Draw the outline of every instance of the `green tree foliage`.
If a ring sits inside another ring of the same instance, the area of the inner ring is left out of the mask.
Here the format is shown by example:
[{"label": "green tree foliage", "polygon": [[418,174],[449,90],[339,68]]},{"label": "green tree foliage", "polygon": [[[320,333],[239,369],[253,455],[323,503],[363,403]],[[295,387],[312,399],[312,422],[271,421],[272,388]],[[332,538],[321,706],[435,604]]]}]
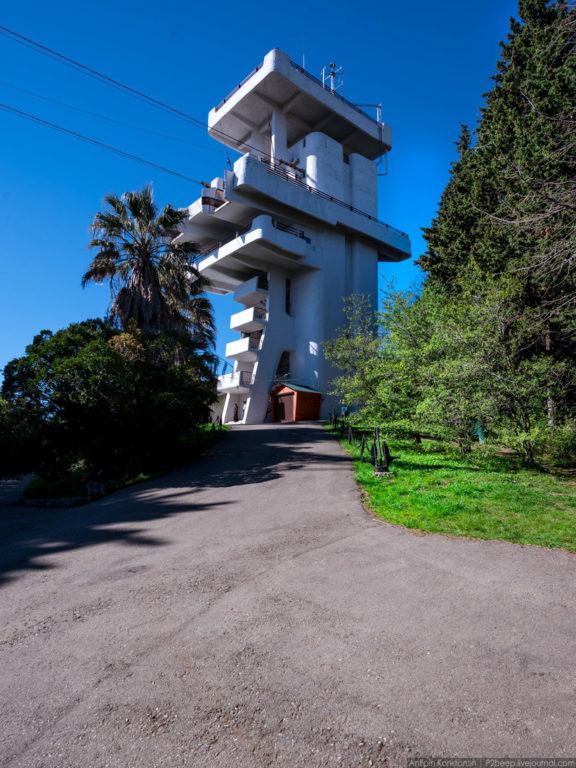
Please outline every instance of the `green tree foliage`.
[{"label": "green tree foliage", "polygon": [[379,381],[379,373],[374,363],[378,356],[380,346],[375,319],[370,309],[370,301],[362,295],[348,298],[344,301],[345,326],[336,340],[323,344],[324,353],[327,359],[331,360],[341,373],[335,379],[334,384],[344,404],[351,407],[361,406],[366,414],[379,407],[380,402],[377,396]]},{"label": "green tree foliage", "polygon": [[[346,405],[359,407],[358,418],[384,424],[389,434],[418,436],[422,434],[455,442],[463,453],[472,446],[474,427],[479,425],[494,441],[514,449],[530,463],[553,443],[559,448],[564,431],[567,439],[575,440],[569,427],[571,415],[568,396],[576,385],[576,370],[568,361],[544,359],[534,347],[531,319],[522,304],[522,288],[517,279],[476,281],[470,277],[461,284],[458,295],[448,296],[433,286],[425,287],[422,294],[389,290],[377,318],[371,317],[361,297],[347,299],[348,326],[325,350],[325,355],[343,372],[335,381],[335,392]],[[548,423],[547,405],[550,397],[563,406],[557,416],[558,426],[552,431]],[[357,332],[359,317],[361,328],[370,329],[378,323],[380,334]]]},{"label": "green tree foliage", "polygon": [[[551,253],[557,253],[558,240],[573,234],[575,226],[550,227],[559,212],[568,213],[571,198],[573,215],[575,168],[573,160],[574,124],[574,106],[576,102],[575,9],[562,2],[550,4],[544,0],[519,0],[519,21],[512,19],[507,42],[503,43],[492,90],[488,93],[474,142],[465,126],[458,143],[459,159],[452,165],[450,179],[441,199],[438,213],[430,227],[423,229],[429,250],[418,260],[430,280],[450,290],[463,267],[473,264],[483,273],[494,274],[521,268],[526,270],[527,289],[548,300],[555,296],[564,297],[573,290],[574,259],[550,259]],[[566,279],[559,285],[558,270]]]},{"label": "green tree foliage", "polygon": [[[575,355],[576,299],[576,165],[573,158],[576,141],[576,8],[563,1],[519,0],[519,20],[513,20],[478,127],[473,135],[464,125],[457,144],[458,152],[435,219],[423,232],[429,249],[418,261],[427,274],[425,288],[419,298],[396,295],[388,299],[381,317],[382,341],[377,363],[383,379],[377,390],[383,396],[379,412],[384,418],[392,402],[404,417],[458,441],[463,447],[470,438],[470,424],[479,423],[489,426],[501,442],[514,448],[530,461],[543,447],[560,457],[562,443],[570,453],[576,413]],[[406,394],[404,412],[393,389],[400,386]]]},{"label": "green tree foliage", "polygon": [[418,262],[428,275],[422,293],[388,291],[377,319],[367,316],[363,301],[352,299],[347,302],[347,327],[325,352],[342,371],[334,386],[347,405],[360,405],[360,416],[386,424],[389,431],[420,432],[455,441],[463,452],[469,450],[476,426],[500,444],[509,446],[530,462],[545,452],[556,461],[576,460],[576,216],[576,165],[573,160],[576,143],[576,9],[563,1],[519,0],[519,21],[513,20],[477,130],[472,134],[464,125],[457,143],[458,154],[434,221],[424,231],[428,249]]},{"label": "green tree foliage", "polygon": [[[215,381],[209,360],[197,352],[194,342],[189,340],[187,349],[180,335],[143,333],[132,324],[125,333],[100,320],[87,320],[55,333],[44,331],[37,335],[23,357],[11,361],[5,368],[0,414],[7,440],[18,438],[23,464],[19,469],[37,468],[47,477],[59,476],[74,466],[80,466],[88,479],[120,479],[141,471],[168,467],[182,455],[183,448],[198,426],[209,418],[209,406],[214,397]],[[0,469],[4,475],[15,469],[12,463]],[[185,358],[175,363],[175,350]]]},{"label": "green tree foliage", "polygon": [[26,355],[6,365],[0,408],[0,472],[4,476],[34,468],[58,483],[74,469],[74,478],[118,480],[142,471],[167,467],[177,460],[201,423],[209,419],[209,406],[215,396],[213,343],[215,333],[211,303],[201,294],[206,283],[194,265],[194,244],[174,242],[186,214],[167,205],[159,214],[149,186],[140,191],[105,197],[106,209],[96,215],[91,228],[95,236],[89,246],[97,251],[84,276],[83,283],[109,281],[112,294],[110,321],[88,320],[58,332],[42,331],[26,350]]},{"label": "green tree foliage", "polygon": [[143,330],[155,333],[170,331],[191,334],[197,346],[208,348],[214,344],[215,330],[210,302],[201,295],[206,282],[194,265],[195,245],[189,242],[173,242],[187,213],[167,205],[160,214],[153,200],[152,187],[146,186],[141,192],[125,192],[121,197],[112,194],[105,197],[106,210],[96,214],[91,229],[95,236],[89,246],[97,252],[83,277],[82,283],[109,281],[113,298],[110,315],[125,329],[132,319]]}]

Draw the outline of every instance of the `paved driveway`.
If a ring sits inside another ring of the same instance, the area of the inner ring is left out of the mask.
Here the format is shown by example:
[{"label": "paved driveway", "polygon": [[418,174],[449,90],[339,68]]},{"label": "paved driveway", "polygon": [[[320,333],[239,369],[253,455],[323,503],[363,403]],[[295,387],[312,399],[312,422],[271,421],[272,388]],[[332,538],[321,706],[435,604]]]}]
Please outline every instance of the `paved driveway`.
[{"label": "paved driveway", "polygon": [[575,622],[576,558],[568,553],[500,543],[415,535],[372,519],[361,507],[350,464],[340,448],[316,425],[238,428],[198,465],[81,508],[62,510],[5,508],[0,518],[1,690],[0,764],[5,768],[289,767],[405,765],[406,756],[563,756],[576,754],[575,703]]}]

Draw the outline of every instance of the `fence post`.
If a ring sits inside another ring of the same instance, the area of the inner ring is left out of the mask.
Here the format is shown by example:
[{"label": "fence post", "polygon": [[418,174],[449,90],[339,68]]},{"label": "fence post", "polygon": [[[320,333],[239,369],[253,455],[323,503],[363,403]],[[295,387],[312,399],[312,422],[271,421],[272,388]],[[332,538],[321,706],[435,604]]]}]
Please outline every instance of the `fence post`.
[{"label": "fence post", "polygon": [[375,427],[375,433],[374,437],[375,441],[374,473],[377,476],[383,472],[387,472],[388,468],[383,463],[382,443],[380,439],[379,431],[379,427]]}]

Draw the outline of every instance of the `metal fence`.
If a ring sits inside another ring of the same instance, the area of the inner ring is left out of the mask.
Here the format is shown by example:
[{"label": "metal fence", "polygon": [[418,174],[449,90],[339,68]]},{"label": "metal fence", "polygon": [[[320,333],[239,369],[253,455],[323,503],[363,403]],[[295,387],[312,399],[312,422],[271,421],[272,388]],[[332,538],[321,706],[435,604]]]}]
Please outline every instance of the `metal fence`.
[{"label": "metal fence", "polygon": [[299,229],[292,225],[286,224],[275,219],[272,219],[272,224],[274,228],[292,235],[304,240],[309,244],[311,243],[311,238],[306,235],[304,231]]},{"label": "metal fence", "polygon": [[316,83],[325,90],[326,90],[338,99],[349,106],[362,115],[379,126],[382,125],[375,118],[365,112],[356,105],[348,100],[344,97],[336,92],[331,90],[330,88],[326,88],[325,84],[318,78],[307,71],[295,62],[291,60],[291,66],[312,81]]},{"label": "metal fence", "polygon": [[235,372],[218,376],[219,383],[222,389],[236,387],[249,387],[252,383],[252,373],[248,371],[243,371],[239,372]]},{"label": "metal fence", "polygon": [[391,455],[388,445],[381,437],[379,427],[375,427],[368,430],[356,428],[344,419],[337,416],[335,411],[330,414],[330,422],[341,438],[347,437],[348,444],[353,445],[360,449],[360,461],[374,464],[374,475],[391,474],[390,464],[399,457]]}]

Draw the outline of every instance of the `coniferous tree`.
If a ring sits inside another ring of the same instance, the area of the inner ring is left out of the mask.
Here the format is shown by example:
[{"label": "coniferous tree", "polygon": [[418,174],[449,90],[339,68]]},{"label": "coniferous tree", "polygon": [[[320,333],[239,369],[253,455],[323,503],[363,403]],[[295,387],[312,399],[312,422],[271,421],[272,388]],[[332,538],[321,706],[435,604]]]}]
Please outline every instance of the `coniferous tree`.
[{"label": "coniferous tree", "polygon": [[[547,199],[551,184],[558,192],[574,191],[576,168],[569,150],[572,144],[567,127],[573,119],[576,101],[576,61],[574,41],[574,11],[563,0],[552,5],[543,0],[519,0],[519,21],[512,19],[507,42],[502,44],[502,56],[497,65],[494,88],[488,93],[473,147],[467,130],[463,131],[458,145],[460,157],[451,170],[451,178],[441,199],[438,215],[424,233],[429,248],[419,261],[431,281],[451,289],[462,269],[471,264],[485,272],[495,274],[514,269],[527,269],[527,282],[535,281],[538,295],[550,298],[554,287],[551,273],[533,269],[552,251],[557,253],[557,244],[549,241],[561,234],[547,223],[537,227],[547,212],[550,219],[555,211]],[[567,264],[554,266],[566,275]],[[561,291],[571,291],[571,285],[564,284]]]},{"label": "coniferous tree", "polygon": [[[575,361],[576,351],[573,329],[576,324],[576,226],[573,219],[576,208],[576,164],[573,157],[576,140],[576,52],[575,47],[576,9],[562,0],[551,4],[545,0],[519,0],[519,21],[512,19],[507,41],[502,44],[502,55],[472,144],[465,130],[459,142],[460,159],[452,165],[450,180],[442,197],[437,217],[424,232],[428,248],[418,263],[428,274],[428,282],[451,294],[465,286],[467,273],[475,278],[515,275],[517,291],[507,297],[517,315],[529,314],[533,333],[524,340],[524,357],[548,359],[551,364]],[[576,393],[567,391],[563,404],[548,397],[548,421],[552,426],[559,417],[573,416]]]}]

